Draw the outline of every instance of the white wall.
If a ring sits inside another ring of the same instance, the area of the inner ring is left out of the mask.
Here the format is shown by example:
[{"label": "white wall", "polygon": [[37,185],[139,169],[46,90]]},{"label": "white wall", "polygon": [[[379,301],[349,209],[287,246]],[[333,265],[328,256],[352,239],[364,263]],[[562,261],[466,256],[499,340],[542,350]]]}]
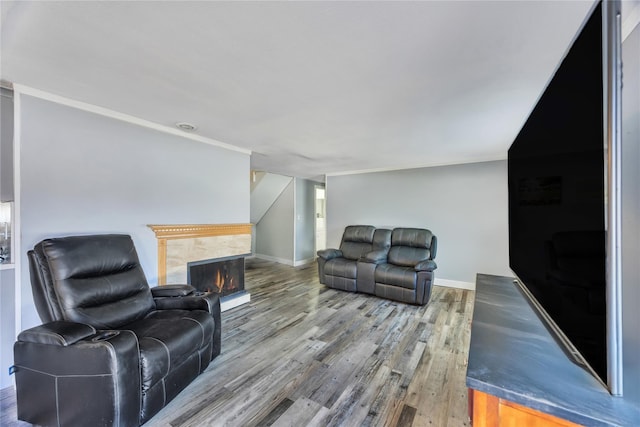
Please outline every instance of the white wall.
[{"label": "white wall", "polygon": [[22,329],[41,323],[32,301],[26,252],[42,239],[55,236],[97,233],[126,233],[132,235],[143,267],[151,284],[157,283],[157,249],[155,236],[146,224],[197,223],[247,223],[249,219],[249,155],[184,138],[23,94],[20,98],[20,187],[19,196],[22,237],[21,295],[22,301]]},{"label": "white wall", "polygon": [[436,281],[442,279],[474,283],[476,272],[512,276],[508,266],[508,239],[507,160],[404,170],[327,177],[327,247],[338,247],[345,226],[352,224],[367,224],[385,228],[402,227],[429,228],[438,238]]}]

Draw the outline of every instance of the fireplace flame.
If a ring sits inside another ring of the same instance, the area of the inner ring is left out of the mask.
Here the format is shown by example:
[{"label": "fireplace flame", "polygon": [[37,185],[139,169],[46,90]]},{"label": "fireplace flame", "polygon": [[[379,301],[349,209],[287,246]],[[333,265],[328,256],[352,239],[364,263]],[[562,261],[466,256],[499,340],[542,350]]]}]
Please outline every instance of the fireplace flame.
[{"label": "fireplace flame", "polygon": [[218,270],[215,275],[213,282],[215,288],[217,288],[218,293],[222,293],[224,288],[231,289],[235,289],[234,278],[233,276],[229,277],[220,270]]},{"label": "fireplace flame", "polygon": [[222,293],[222,290],[224,286],[224,277],[219,270],[216,272],[216,276],[214,280],[214,286],[218,289],[218,293]]},{"label": "fireplace flame", "polygon": [[[244,266],[243,259],[239,258],[238,260],[225,261],[199,265],[193,267],[192,276],[192,280],[194,280],[194,287],[208,291],[217,293],[223,296],[237,292],[244,289]],[[204,266],[212,271],[198,270]]]}]

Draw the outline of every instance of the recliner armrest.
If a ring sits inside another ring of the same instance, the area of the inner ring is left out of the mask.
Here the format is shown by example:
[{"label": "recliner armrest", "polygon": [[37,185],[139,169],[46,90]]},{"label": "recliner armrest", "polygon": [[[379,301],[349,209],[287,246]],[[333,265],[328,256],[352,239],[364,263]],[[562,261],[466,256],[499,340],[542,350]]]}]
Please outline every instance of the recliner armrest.
[{"label": "recliner armrest", "polygon": [[94,327],[86,324],[66,321],[54,321],[22,331],[18,336],[18,341],[42,344],[65,346],[69,346],[81,340],[95,335],[97,331]]},{"label": "recliner armrest", "polygon": [[182,297],[164,297],[154,298],[157,310],[169,310],[173,309],[192,310],[203,310],[209,312],[214,319],[215,325],[213,336],[212,359],[220,354],[221,348],[221,316],[220,295],[212,292],[201,292],[197,291],[190,295]]},{"label": "recliner armrest", "polygon": [[415,271],[432,271],[436,269],[437,268],[437,264],[432,260],[424,260],[426,261],[422,261],[419,263],[414,267]]},{"label": "recliner armrest", "polygon": [[151,288],[151,293],[154,298],[161,297],[182,297],[193,294],[196,290],[193,286],[186,284],[174,284],[172,285],[163,285]]},{"label": "recliner armrest", "polygon": [[338,249],[325,249],[317,251],[317,255],[321,258],[328,260],[339,257],[342,257],[343,255],[342,251]]},{"label": "recliner armrest", "polygon": [[377,264],[384,263],[387,261],[388,251],[384,250],[378,250],[380,251],[375,251],[369,252],[363,256],[360,260],[369,263]]},{"label": "recliner armrest", "polygon": [[[22,333],[14,345],[14,369],[16,380],[18,418],[39,425],[62,425],[78,423],[89,426],[107,425],[122,426],[140,426],[141,404],[141,387],[139,344],[136,335],[130,330],[104,331],[66,346],[59,341],[43,343],[23,340],[34,338],[40,330],[68,333],[64,328],[86,330],[87,325],[70,322],[52,322],[32,329],[30,333]],[[75,402],[71,405],[59,405],[60,402]],[[80,395],[83,400],[83,404],[77,404]]]},{"label": "recliner armrest", "polygon": [[196,291],[189,295],[181,297],[154,297],[157,310],[177,309],[188,310],[203,310],[212,313],[214,308],[219,304],[219,294],[210,292],[200,292]]}]

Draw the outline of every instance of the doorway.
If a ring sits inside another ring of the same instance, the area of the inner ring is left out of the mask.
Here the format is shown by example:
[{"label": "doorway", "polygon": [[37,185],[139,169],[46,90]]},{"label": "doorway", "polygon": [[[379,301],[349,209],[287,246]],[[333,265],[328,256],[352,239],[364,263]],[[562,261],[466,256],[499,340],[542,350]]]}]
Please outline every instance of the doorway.
[{"label": "doorway", "polygon": [[326,191],[324,185],[315,185],[315,251],[321,250],[326,248]]}]

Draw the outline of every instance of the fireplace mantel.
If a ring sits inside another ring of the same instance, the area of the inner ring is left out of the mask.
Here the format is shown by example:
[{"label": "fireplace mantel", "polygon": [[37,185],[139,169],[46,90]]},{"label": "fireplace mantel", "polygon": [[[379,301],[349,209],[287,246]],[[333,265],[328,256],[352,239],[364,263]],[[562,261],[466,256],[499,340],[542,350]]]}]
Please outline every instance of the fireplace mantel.
[{"label": "fireplace mantel", "polygon": [[158,242],[158,284],[187,283],[187,263],[202,260],[229,256],[246,254],[251,252],[251,224],[167,224],[163,225],[147,225],[154,232]]},{"label": "fireplace mantel", "polygon": [[208,237],[226,235],[251,234],[251,224],[197,224],[177,225],[148,225],[154,232],[158,239],[179,239],[201,237]]}]

